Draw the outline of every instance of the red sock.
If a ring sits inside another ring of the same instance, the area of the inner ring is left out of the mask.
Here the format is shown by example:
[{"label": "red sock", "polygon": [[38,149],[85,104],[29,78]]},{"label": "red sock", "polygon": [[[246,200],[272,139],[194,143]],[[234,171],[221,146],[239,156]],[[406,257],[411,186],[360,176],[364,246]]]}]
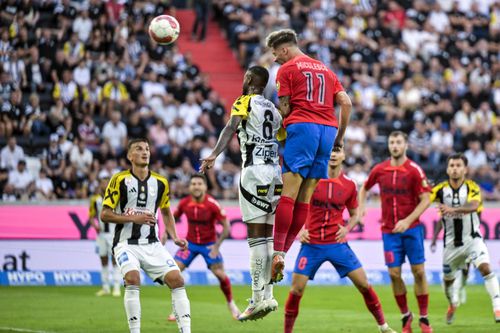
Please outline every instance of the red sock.
[{"label": "red sock", "polygon": [[274,230],[274,251],[284,251],[284,247],[286,236],[290,227],[292,223],[295,200],[289,197],[282,196],[278,204],[276,211],[275,223]]},{"label": "red sock", "polygon": [[421,317],[426,317],[428,314],[428,310],[429,296],[428,294],[424,294],[422,295],[417,295],[417,300]]},{"label": "red sock", "polygon": [[284,333],[292,333],[294,324],[299,312],[299,306],[300,300],[302,296],[297,295],[290,292],[285,306],[285,314]]},{"label": "red sock", "polygon": [[407,303],[406,293],[399,295],[395,295],[395,298],[401,313],[404,314],[408,313],[409,311]]},{"label": "red sock", "polygon": [[370,286],[366,293],[362,293],[365,303],[367,307],[374,317],[378,324],[379,325],[383,325],[385,322],[385,320],[382,308],[379,299],[377,295],[371,286]]},{"label": "red sock", "polygon": [[286,236],[284,248],[284,252],[288,252],[289,249],[292,245],[297,235],[302,228],[307,218],[309,211],[309,203],[296,202],[294,207],[292,223],[290,227]]},{"label": "red sock", "polygon": [[220,287],[224,294],[228,303],[232,301],[232,292],[231,283],[227,275],[226,275],[224,279],[220,280]]}]

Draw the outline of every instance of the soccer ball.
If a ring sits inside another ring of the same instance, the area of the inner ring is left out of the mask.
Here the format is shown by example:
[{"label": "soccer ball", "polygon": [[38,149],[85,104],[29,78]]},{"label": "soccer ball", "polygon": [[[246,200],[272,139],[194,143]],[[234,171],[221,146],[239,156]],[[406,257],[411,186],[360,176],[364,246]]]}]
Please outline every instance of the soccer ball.
[{"label": "soccer ball", "polygon": [[167,15],[161,15],[154,18],[151,22],[149,26],[149,35],[156,43],[164,45],[170,44],[174,42],[178,38],[180,31],[180,26],[178,22],[174,17]]}]

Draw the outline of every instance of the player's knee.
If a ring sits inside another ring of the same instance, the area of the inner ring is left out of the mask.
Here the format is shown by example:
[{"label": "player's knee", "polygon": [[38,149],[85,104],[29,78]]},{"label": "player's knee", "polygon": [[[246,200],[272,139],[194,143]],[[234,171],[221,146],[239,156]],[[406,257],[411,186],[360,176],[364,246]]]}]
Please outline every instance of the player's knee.
[{"label": "player's knee", "polygon": [[492,272],[489,265],[490,264],[484,263],[480,265],[479,264],[478,269],[483,277],[485,277],[491,274]]},{"label": "player's knee", "polygon": [[293,283],[290,292],[295,295],[300,296],[302,296],[304,292],[305,288],[304,286],[298,285],[293,285]]},{"label": "player's knee", "polygon": [[171,289],[174,289],[179,288],[184,286],[184,280],[182,276],[179,271],[173,271],[165,275],[164,281],[167,286]]},{"label": "player's knee", "polygon": [[137,274],[132,274],[132,272],[130,272],[125,275],[124,280],[126,286],[132,285],[139,286],[140,284],[140,276],[137,272]]},{"label": "player's knee", "polygon": [[401,274],[401,272],[399,271],[395,271],[391,270],[390,269],[389,274],[391,281],[400,281],[402,279]]},{"label": "player's knee", "polygon": [[421,282],[426,279],[425,270],[423,269],[418,269],[413,271],[414,278],[416,282]]},{"label": "player's knee", "polygon": [[367,293],[368,292],[370,288],[370,285],[367,280],[366,282],[361,283],[356,285],[357,289],[363,294]]}]

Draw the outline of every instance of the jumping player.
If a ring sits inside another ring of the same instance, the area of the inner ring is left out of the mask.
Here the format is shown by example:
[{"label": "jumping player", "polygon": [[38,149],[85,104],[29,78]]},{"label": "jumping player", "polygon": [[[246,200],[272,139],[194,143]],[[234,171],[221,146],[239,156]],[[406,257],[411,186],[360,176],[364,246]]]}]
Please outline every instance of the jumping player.
[{"label": "jumping player", "polygon": [[[352,106],[350,99],[335,74],[324,64],[305,55],[298,47],[296,33],[288,28],[270,33],[265,43],[272,50],[276,62],[281,65],[277,75],[277,87],[279,99],[279,110],[284,120],[287,136],[283,159],[283,189],[281,198],[276,211],[276,224],[274,232],[274,250],[272,268],[272,281],[277,282],[283,279],[284,257],[304,224],[308,214],[310,198],[319,179],[327,178],[327,168],[330,152],[343,147],[343,141]],[[340,125],[335,115],[334,103],[340,106]]]},{"label": "jumping player", "polygon": [[89,215],[89,220],[91,224],[95,229],[97,234],[96,240],[97,250],[102,266],[101,273],[102,289],[97,292],[95,296],[100,296],[109,295],[111,292],[109,282],[109,257],[112,256],[113,276],[113,290],[112,295],[115,297],[121,297],[120,287],[122,280],[121,274],[112,255],[112,247],[114,231],[114,224],[104,223],[100,217],[104,195],[109,180],[109,176],[100,178],[97,193],[91,196],[90,200]]},{"label": "jumping player", "polygon": [[367,180],[359,191],[360,217],[364,216],[367,191],[377,183],[380,187],[382,210],[382,232],[385,260],[388,269],[395,298],[402,315],[402,333],[412,333],[411,324],[413,317],[407,305],[406,288],[401,275],[401,267],[405,260],[408,256],[415,282],[414,287],[420,314],[419,325],[423,333],[431,333],[432,329],[427,318],[429,298],[424,264],[425,260],[423,228],[419,221],[420,216],[430,204],[430,188],[423,170],[414,162],[407,158],[406,153],[408,145],[406,133],[395,131],[389,134],[388,144],[390,159],[376,165],[371,171]]},{"label": "jumping player", "polygon": [[[313,280],[316,272],[323,263],[327,261],[331,262],[341,277],[347,276],[361,293],[367,307],[377,322],[380,332],[389,333],[395,333],[385,321],[383,311],[377,295],[368,282],[366,275],[358,259],[347,243],[345,238],[348,233],[358,222],[357,201],[357,192],[355,183],[344,175],[341,170],[345,155],[342,148],[331,153],[328,169],[328,179],[319,180],[311,199],[311,207],[305,228],[301,235],[302,246],[296,260],[292,281],[292,285],[285,308],[285,333],[292,333],[294,324],[299,311],[299,303],[309,279]],[[347,208],[351,217],[345,227],[342,213]]]},{"label": "jumping player", "polygon": [[[232,292],[231,283],[224,270],[222,256],[219,251],[222,242],[228,237],[230,228],[225,212],[219,204],[214,198],[207,194],[207,182],[204,174],[195,174],[190,177],[189,191],[190,195],[182,199],[173,214],[174,218],[178,219],[183,215],[187,216],[188,224],[188,232],[187,237],[188,245],[187,249],[179,249],[174,258],[181,271],[187,268],[198,255],[201,255],[209,268],[219,281],[221,289],[225,296],[228,307],[234,319],[238,319],[240,312],[233,299]],[[219,223],[224,227],[222,232],[218,237],[215,229],[216,223]],[[168,319],[175,322],[175,317],[172,313]]]},{"label": "jumping player", "polygon": [[483,277],[486,290],[491,298],[495,321],[500,324],[500,294],[498,280],[495,273],[491,270],[488,250],[481,235],[479,214],[483,208],[480,188],[474,181],[466,179],[468,160],[462,153],[449,155],[447,162],[447,173],[449,179],[439,184],[433,188],[430,201],[439,203],[438,208],[442,216],[441,222],[445,228],[444,240],[443,266],[445,293],[449,303],[449,307],[446,316],[447,323],[452,324],[455,312],[459,304],[458,293],[454,281],[457,273],[470,262],[477,268]]},{"label": "jumping player", "polygon": [[160,175],[149,170],[150,152],[148,140],[143,138],[129,140],[128,146],[127,157],[133,168],[115,174],[111,179],[106,191],[101,218],[105,223],[116,223],[113,244],[113,252],[124,279],[125,285],[124,302],[130,333],[139,333],[141,320],[140,289],[140,271],[141,267],[152,280],[161,284],[165,284],[171,289],[172,297],[172,303],[179,330],[184,333],[191,333],[190,303],[187,296],[182,275],[175,261],[159,241],[156,212],[160,208],[165,226],[165,232],[173,239],[175,244],[181,247],[187,247],[187,241],[178,238],[175,228],[175,221],[170,210],[169,190],[168,181]]},{"label": "jumping player", "polygon": [[211,155],[204,159],[201,166],[202,173],[212,167],[217,156],[224,150],[237,130],[243,162],[239,190],[239,199],[243,220],[247,226],[248,243],[250,248],[250,272],[252,279],[252,297],[246,309],[238,318],[242,321],[258,319],[277,309],[278,305],[273,296],[273,288],[271,282],[271,266],[273,250],[273,237],[274,213],[282,188],[281,174],[279,163],[277,136],[281,126],[282,118],[272,102],[263,98],[262,93],[268,82],[269,74],[265,68],[256,65],[246,71],[243,84],[243,95],[238,98],[233,105],[230,119],[221,133],[220,137]]}]

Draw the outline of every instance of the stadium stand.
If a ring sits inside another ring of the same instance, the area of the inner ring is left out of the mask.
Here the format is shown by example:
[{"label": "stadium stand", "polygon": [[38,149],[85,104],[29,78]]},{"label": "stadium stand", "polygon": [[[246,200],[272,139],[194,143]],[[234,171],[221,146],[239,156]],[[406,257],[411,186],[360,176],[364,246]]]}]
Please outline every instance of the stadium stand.
[{"label": "stadium stand", "polygon": [[[227,118],[223,111],[237,93],[213,82],[221,63],[211,64],[196,53],[200,45],[207,50],[231,48],[242,69],[254,63],[266,66],[272,74],[265,94],[276,101],[274,82],[277,66],[264,46],[265,36],[272,30],[290,26],[299,33],[302,48],[332,67],[353,99],[355,113],[347,135],[347,174],[362,183],[371,166],[387,156],[385,145],[387,134],[394,129],[404,130],[410,137],[410,156],[422,165],[433,181],[443,172],[443,161],[452,151],[465,151],[471,162],[471,176],[482,186],[486,199],[500,200],[500,124],[497,119],[500,106],[500,4],[491,0],[468,1],[436,0],[373,1],[369,0],[312,1],[266,0],[257,1],[215,0],[206,36],[196,36],[179,47],[154,45],[147,36],[147,22],[160,13],[176,14],[176,8],[163,1],[53,1],[7,0],[0,3],[0,200],[86,198],[96,189],[98,177],[127,167],[123,148],[128,137],[147,135],[152,140],[152,167],[170,179],[173,193],[177,197],[185,194],[185,182],[198,167],[200,158],[208,154]],[[209,177],[211,193],[217,197],[236,198],[240,158],[236,138],[229,151],[222,157]],[[185,40],[190,38],[193,15],[179,10]],[[232,89],[242,71],[236,66],[220,78],[230,80]],[[213,23],[218,23],[227,42],[223,44]],[[224,51],[222,58],[230,57],[232,52]]]}]

